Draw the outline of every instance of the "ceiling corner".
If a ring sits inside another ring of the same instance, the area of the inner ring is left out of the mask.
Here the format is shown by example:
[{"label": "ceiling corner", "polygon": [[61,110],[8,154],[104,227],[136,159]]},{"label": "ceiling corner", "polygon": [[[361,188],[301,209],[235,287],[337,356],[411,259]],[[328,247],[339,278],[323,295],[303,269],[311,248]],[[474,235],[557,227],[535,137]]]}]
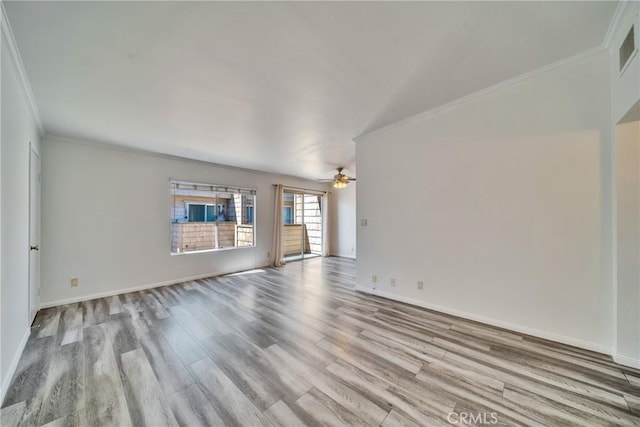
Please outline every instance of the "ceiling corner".
[{"label": "ceiling corner", "polygon": [[12,29],[5,9],[4,1],[0,1],[1,15],[1,34],[2,44],[6,47],[9,54],[9,59],[16,73],[18,79],[26,96],[33,115],[34,120],[40,137],[44,136],[44,128],[40,113],[24,67],[20,53],[18,49]]}]

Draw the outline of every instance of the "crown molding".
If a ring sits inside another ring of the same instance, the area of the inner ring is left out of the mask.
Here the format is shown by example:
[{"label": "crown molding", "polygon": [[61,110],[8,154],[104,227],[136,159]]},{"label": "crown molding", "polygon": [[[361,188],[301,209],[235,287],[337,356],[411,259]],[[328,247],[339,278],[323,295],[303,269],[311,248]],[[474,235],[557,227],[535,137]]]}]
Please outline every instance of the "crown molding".
[{"label": "crown molding", "polygon": [[1,34],[2,44],[6,47],[9,54],[9,60],[12,64],[26,97],[32,112],[37,129],[41,137],[44,135],[44,129],[38,107],[33,94],[15,39],[13,32],[11,28],[5,8],[4,2],[0,2],[1,11]]},{"label": "crown molding", "polygon": [[623,0],[618,2],[617,6],[602,43],[602,46],[606,48],[610,48],[612,41],[614,35],[620,24],[622,19],[626,12],[627,7],[632,4],[632,1]]},{"label": "crown molding", "polygon": [[591,49],[544,66],[520,75],[497,84],[451,101],[436,107],[408,117],[387,125],[362,134],[354,138],[353,141],[359,142],[369,137],[387,132],[411,123],[417,122],[444,112],[493,92],[498,91],[545,73],[549,72],[572,63],[577,62],[606,51],[605,47],[600,46]]}]

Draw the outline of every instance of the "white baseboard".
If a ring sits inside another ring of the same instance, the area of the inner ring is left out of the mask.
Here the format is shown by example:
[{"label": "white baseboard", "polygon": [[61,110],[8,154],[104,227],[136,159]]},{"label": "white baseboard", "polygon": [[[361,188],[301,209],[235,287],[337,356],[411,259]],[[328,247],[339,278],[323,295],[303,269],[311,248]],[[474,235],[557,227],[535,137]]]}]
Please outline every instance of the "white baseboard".
[{"label": "white baseboard", "polygon": [[568,336],[558,334],[492,318],[453,309],[419,300],[414,299],[392,294],[385,292],[359,286],[356,286],[356,290],[362,292],[424,308],[466,319],[517,332],[584,349],[601,353],[608,355],[612,355],[612,349],[606,346],[588,341]]},{"label": "white baseboard", "polygon": [[637,369],[640,369],[640,359],[638,359],[627,356],[614,353],[612,356],[614,361],[619,364],[623,365]]},{"label": "white baseboard", "polygon": [[30,327],[28,327],[22,339],[16,352],[9,368],[7,372],[7,376],[2,380],[2,384],[0,392],[0,405],[4,400],[4,399],[12,380],[25,347],[27,342],[30,335]]},{"label": "white baseboard", "polygon": [[110,291],[64,299],[46,302],[40,304],[40,309],[48,308],[85,301],[101,298],[119,295],[131,292],[133,292],[171,285],[205,278],[218,276],[232,273],[211,273],[200,275],[177,279],[163,282],[159,282],[135,287],[126,288]]}]

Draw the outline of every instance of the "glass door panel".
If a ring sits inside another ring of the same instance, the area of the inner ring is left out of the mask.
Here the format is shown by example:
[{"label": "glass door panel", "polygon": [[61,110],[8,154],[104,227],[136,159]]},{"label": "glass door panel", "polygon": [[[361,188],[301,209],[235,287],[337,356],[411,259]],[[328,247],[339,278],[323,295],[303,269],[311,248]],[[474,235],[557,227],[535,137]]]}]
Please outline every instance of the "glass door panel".
[{"label": "glass door panel", "polygon": [[285,191],[283,195],[282,217],[283,221],[282,225],[283,229],[283,250],[285,261],[290,261],[313,257],[322,255],[323,235],[322,210],[322,196],[297,192],[287,192]]}]

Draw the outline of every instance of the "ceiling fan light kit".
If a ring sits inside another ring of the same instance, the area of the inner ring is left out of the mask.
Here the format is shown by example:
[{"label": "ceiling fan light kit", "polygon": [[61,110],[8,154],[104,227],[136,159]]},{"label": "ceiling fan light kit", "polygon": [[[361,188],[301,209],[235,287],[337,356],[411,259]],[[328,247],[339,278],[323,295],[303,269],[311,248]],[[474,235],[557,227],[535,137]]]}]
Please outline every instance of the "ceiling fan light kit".
[{"label": "ceiling fan light kit", "polygon": [[334,189],[341,189],[345,188],[350,181],[355,181],[356,179],[348,176],[342,173],[343,167],[336,168],[338,172],[332,179],[322,180],[322,179],[317,181],[324,182],[331,182]]}]

